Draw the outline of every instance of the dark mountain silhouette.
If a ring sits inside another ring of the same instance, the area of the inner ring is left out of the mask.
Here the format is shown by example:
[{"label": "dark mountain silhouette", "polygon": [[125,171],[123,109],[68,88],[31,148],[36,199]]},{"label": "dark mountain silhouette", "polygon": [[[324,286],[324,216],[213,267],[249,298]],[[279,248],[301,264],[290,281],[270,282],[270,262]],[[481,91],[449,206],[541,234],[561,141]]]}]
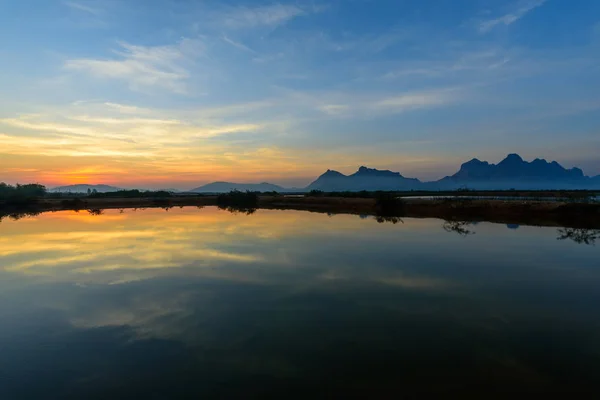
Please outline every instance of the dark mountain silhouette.
[{"label": "dark mountain silhouette", "polygon": [[59,187],[56,187],[50,190],[50,192],[75,193],[87,193],[88,189],[92,190],[96,190],[97,192],[102,193],[118,191],[123,189],[107,185],[103,185],[101,184],[97,185],[83,184],[79,184],[75,185],[71,185]]},{"label": "dark mountain silhouette", "polygon": [[525,161],[517,154],[510,154],[496,165],[475,158],[461,165],[459,171],[438,181],[422,182],[418,179],[404,177],[400,173],[387,170],[379,170],[361,166],[354,174],[346,175],[334,170],[328,170],[304,189],[286,188],[268,183],[246,184],[223,182],[215,182],[192,190],[192,192],[219,193],[236,190],[291,192],[318,190],[329,192],[341,191],[412,190],[445,190],[462,188],[479,189],[581,189],[600,188],[600,175],[592,178],[584,175],[583,171],[578,168],[566,169],[555,161],[549,162],[543,159],[536,159],[530,162]]},{"label": "dark mountain silhouette", "polygon": [[536,159],[531,162],[524,161],[518,154],[510,154],[498,164],[491,164],[485,161],[481,161],[475,158],[463,164],[458,172],[437,182],[439,188],[450,188],[465,187],[477,189],[549,189],[572,188],[578,187],[584,188],[594,184],[590,178],[585,176],[582,170],[578,168],[566,169],[555,161],[549,162],[543,159]]},{"label": "dark mountain silhouette", "polygon": [[336,171],[329,170],[319,177],[306,188],[306,190],[340,191],[381,190],[406,190],[417,189],[421,186],[421,182],[417,179],[403,177],[400,173],[387,170],[381,170],[373,169],[361,166],[358,171],[351,175],[347,176]]},{"label": "dark mountain silhouette", "polygon": [[193,189],[189,192],[204,193],[223,193],[228,192],[233,190],[246,191],[253,191],[268,192],[275,191],[279,192],[288,191],[288,189],[284,189],[283,187],[265,182],[257,184],[240,183],[220,182],[215,182]]},{"label": "dark mountain silhouette", "polygon": [[316,190],[339,191],[344,190],[343,188],[344,184],[343,183],[347,176],[337,171],[332,170],[328,170],[320,176],[305,189],[310,190]]}]

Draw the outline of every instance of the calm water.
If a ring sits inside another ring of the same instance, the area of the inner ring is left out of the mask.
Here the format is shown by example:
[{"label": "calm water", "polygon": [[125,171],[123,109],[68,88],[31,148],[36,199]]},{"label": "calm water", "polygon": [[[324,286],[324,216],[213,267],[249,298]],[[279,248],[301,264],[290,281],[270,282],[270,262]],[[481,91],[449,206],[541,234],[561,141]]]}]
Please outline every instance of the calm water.
[{"label": "calm water", "polygon": [[404,196],[400,198],[410,200],[408,199],[433,200],[459,199],[468,200],[490,200],[523,201],[533,201],[556,202],[569,202],[573,203],[582,202],[600,202],[600,196],[592,196],[585,198],[577,198],[545,197],[508,196]]},{"label": "calm water", "polygon": [[511,391],[600,391],[600,246],[592,245],[597,232],[489,224],[452,224],[433,219],[378,223],[374,218],[289,211],[259,211],[252,215],[233,214],[210,207],[137,211],[107,211],[103,215],[69,212],[49,213],[16,221],[5,219],[0,223],[0,399],[111,398],[167,399],[174,398],[316,398],[321,397],[408,398],[433,392],[500,397]]}]

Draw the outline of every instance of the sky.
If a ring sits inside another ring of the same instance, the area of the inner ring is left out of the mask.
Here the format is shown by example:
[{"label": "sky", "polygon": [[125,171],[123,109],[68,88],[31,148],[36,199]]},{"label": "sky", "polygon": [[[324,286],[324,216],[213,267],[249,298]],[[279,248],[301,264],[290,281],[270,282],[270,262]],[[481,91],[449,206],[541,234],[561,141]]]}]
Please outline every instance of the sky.
[{"label": "sky", "polygon": [[566,167],[580,166],[590,176],[600,174],[600,5],[597,0],[319,0],[301,1],[119,0],[0,0],[0,182],[37,182],[50,186],[89,183],[124,187],[189,189],[213,181],[266,182],[302,187],[329,168],[350,174],[362,165],[401,172],[405,176],[431,181],[454,173],[463,162],[475,157],[495,163],[514,151],[528,160],[538,157],[558,161]]}]

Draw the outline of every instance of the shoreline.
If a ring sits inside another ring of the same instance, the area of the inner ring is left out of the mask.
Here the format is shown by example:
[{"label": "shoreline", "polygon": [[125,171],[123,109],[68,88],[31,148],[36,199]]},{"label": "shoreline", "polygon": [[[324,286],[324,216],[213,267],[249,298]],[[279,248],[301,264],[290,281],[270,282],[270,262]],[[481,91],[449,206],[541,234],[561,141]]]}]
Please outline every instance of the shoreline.
[{"label": "shoreline", "polygon": [[[371,198],[259,196],[257,209],[294,210],[335,214],[346,214],[378,216],[384,220],[388,218],[434,218],[451,221],[485,222],[539,226],[591,229],[600,229],[600,203],[574,203],[553,201],[489,200],[454,199],[404,199],[400,207],[391,213],[381,214],[377,212],[377,201]],[[40,213],[73,210],[87,210],[91,212],[108,209],[163,208],[194,206],[198,207],[217,206],[217,196],[181,197],[174,196],[167,198],[112,198],[44,199],[37,202],[21,206],[0,205],[0,218]]]},{"label": "shoreline", "polygon": [[[418,200],[404,200],[402,209],[395,214],[389,216],[412,218],[434,218],[451,221],[485,222],[539,226],[593,229],[600,229],[600,203],[573,203],[549,201],[466,200],[462,199],[438,200],[416,199]],[[276,209],[291,209],[330,213],[339,213],[372,215],[377,216],[375,199],[319,198],[287,198],[264,200],[259,208]]]}]

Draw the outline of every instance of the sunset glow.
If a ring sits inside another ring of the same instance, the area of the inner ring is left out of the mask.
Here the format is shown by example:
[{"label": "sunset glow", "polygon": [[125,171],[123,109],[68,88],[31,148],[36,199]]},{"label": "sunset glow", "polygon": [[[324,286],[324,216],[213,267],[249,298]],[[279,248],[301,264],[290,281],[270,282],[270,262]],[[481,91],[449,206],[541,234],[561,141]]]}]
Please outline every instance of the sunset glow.
[{"label": "sunset glow", "polygon": [[[348,173],[362,165],[401,172],[405,176],[430,180],[454,173],[461,163],[474,157],[496,162],[512,151],[528,159],[543,157],[560,162],[567,167],[580,166],[590,176],[600,174],[600,112],[598,60],[600,52],[599,3],[591,0],[579,1],[577,11],[567,13],[560,1],[490,2],[486,6],[472,1],[407,2],[398,13],[395,1],[367,2],[253,2],[165,2],[90,0],[29,0],[7,2],[0,13],[2,74],[0,80],[0,182],[37,182],[50,186],[86,183],[124,187],[189,189],[211,181],[270,182],[288,187],[305,185],[329,168]],[[560,19],[561,30],[551,21]]]}]

